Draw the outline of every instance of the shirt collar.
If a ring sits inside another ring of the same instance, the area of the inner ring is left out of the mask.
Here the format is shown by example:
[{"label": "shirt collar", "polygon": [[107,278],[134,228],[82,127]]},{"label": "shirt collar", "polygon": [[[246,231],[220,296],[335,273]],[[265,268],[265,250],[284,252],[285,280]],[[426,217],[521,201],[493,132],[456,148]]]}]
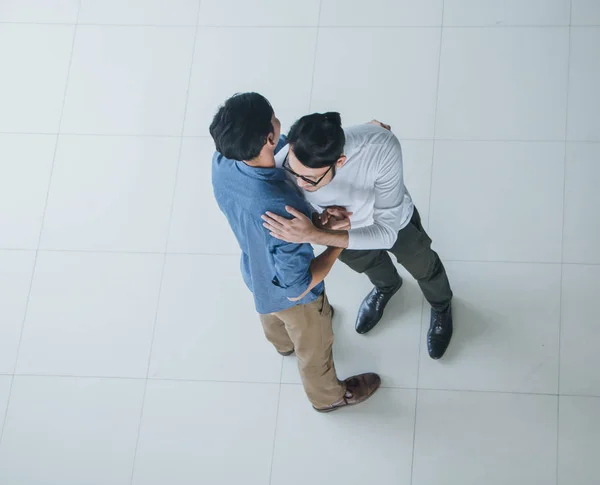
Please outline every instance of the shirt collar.
[{"label": "shirt collar", "polygon": [[283,169],[272,167],[274,168],[262,168],[252,167],[241,161],[235,161],[237,168],[243,173],[253,178],[261,180],[266,180],[283,181],[287,180],[285,171]]}]

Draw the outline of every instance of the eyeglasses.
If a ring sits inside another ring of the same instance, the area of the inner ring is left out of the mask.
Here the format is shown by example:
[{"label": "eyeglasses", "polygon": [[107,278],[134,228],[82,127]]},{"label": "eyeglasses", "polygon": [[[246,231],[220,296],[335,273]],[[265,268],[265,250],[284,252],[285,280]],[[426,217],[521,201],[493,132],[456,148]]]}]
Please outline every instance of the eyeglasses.
[{"label": "eyeglasses", "polygon": [[309,184],[313,186],[318,186],[320,183],[326,176],[335,166],[336,162],[334,162],[322,176],[317,180],[312,180],[305,177],[294,172],[289,165],[289,154],[286,156],[282,165],[282,168],[295,177],[300,179]]}]

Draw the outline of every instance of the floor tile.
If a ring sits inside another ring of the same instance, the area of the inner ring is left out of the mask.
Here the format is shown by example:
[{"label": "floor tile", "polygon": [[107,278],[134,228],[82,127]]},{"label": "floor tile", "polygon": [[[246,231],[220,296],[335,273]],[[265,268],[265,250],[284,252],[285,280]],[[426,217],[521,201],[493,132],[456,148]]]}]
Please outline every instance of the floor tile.
[{"label": "floor tile", "polygon": [[199,0],[129,0],[125,2],[118,0],[81,0],[81,7],[79,15],[79,23],[106,24],[153,25],[196,25],[199,4]]},{"label": "floor tile", "polygon": [[182,128],[193,48],[194,28],[79,26],[77,33],[61,131],[65,133],[90,134],[168,135],[179,135]]},{"label": "floor tile", "polygon": [[568,140],[595,141],[600,141],[600,95],[596,87],[600,84],[600,65],[596,61],[600,56],[600,27],[579,27],[571,29],[569,87]]},{"label": "floor tile", "polygon": [[0,135],[0,248],[37,249],[49,183],[56,141],[56,135]]},{"label": "floor tile", "polygon": [[600,178],[600,144],[567,143],[567,150],[565,185],[565,204],[563,258],[564,262],[583,263],[600,263],[600,254],[598,250],[600,246],[600,222],[598,215],[600,208],[600,194],[597,189]]},{"label": "floor tile", "polygon": [[[282,132],[285,133],[296,119],[306,114],[309,105],[317,28],[297,28],[293,29],[267,28],[253,29],[250,37],[246,28],[206,28],[199,29],[190,90],[189,106],[194,107],[187,112],[185,130],[185,135],[207,136],[210,123],[219,106],[228,98],[237,92],[258,91],[271,102],[275,112],[282,123]],[[261,63],[256,62],[256,52],[262,52]],[[288,59],[293,59],[293,66],[287,63]]]},{"label": "floor tile", "polygon": [[149,381],[145,403],[133,482],[134,485],[173,485],[199,483],[222,485],[241,483],[249,485],[263,485],[269,483],[269,478],[279,390],[278,385],[258,384],[182,382]]},{"label": "floor tile", "polygon": [[598,329],[597,307],[595,303],[600,285],[600,266],[564,265],[562,281],[562,298],[561,347],[560,361],[561,367],[560,392],[567,394],[579,394],[600,396],[600,374],[595,366],[589,364],[595,361],[600,342],[600,333]]},{"label": "floor tile", "polygon": [[451,26],[569,26],[570,0],[529,0],[525,2],[518,0],[444,0],[444,26]]},{"label": "floor tile", "polygon": [[544,485],[556,483],[557,397],[528,395],[431,391],[420,391],[418,397],[413,478],[412,485],[430,485],[442,483],[446,485],[474,485],[482,483],[489,485]]},{"label": "floor tile", "polygon": [[[27,304],[27,300],[34,266],[35,252],[31,251],[0,251],[0,374],[12,374],[16,363],[19,341]],[[3,417],[0,407],[0,419]],[[0,402],[2,400],[0,391]]]},{"label": "floor tile", "polygon": [[91,136],[61,136],[59,140],[40,246],[45,249],[60,249],[163,252],[166,248],[178,160],[180,140],[173,138]]},{"label": "floor tile", "polygon": [[322,0],[321,7],[320,25],[326,26],[441,26],[442,14],[442,0],[422,0],[418,2],[413,2],[409,0],[396,0],[392,2],[385,0],[372,0],[368,2],[361,0]]},{"label": "floor tile", "polygon": [[182,145],[174,203],[171,230],[169,237],[168,252],[176,252],[213,254],[239,254],[240,250],[236,239],[225,217],[220,210],[215,200],[212,187],[211,170],[211,162],[215,149],[212,139],[208,138],[185,138]]},{"label": "floor tile", "polygon": [[600,398],[562,396],[560,399],[559,430],[558,485],[595,485],[598,481],[598,468],[597,464],[600,453]]},{"label": "floor tile", "polygon": [[62,25],[34,25],[0,24],[0,63],[2,67],[2,75],[0,81],[0,132],[54,133],[58,131],[68,72],[75,27]]},{"label": "floor tile", "polygon": [[[432,361],[426,352],[421,352],[419,379],[419,388],[438,389],[540,393],[558,393],[558,360],[560,301],[560,265],[497,263],[447,263],[446,266],[455,297],[453,304],[454,335],[448,351],[441,361]],[[428,327],[428,315],[424,314],[423,335]]]},{"label": "floor tile", "polygon": [[[392,125],[395,133],[400,139],[415,138],[433,138],[434,117],[436,98],[440,34],[440,28],[391,28],[387,29],[367,28],[342,29],[338,28],[320,28],[311,105],[311,111],[341,111],[344,126],[367,122],[375,118]],[[360,68],[356,69],[356,59],[360,59]]]},{"label": "floor tile", "polygon": [[3,430],[4,418],[8,403],[10,391],[11,386],[12,376],[4,375],[0,375],[0,436]]},{"label": "floor tile", "polygon": [[144,391],[144,381],[43,377],[15,377],[0,453],[0,480],[3,485],[37,485],[42,483],[68,485],[125,485],[130,483],[131,473]]},{"label": "floor tile", "polygon": [[133,377],[146,377],[153,326],[155,318],[163,256],[159,255],[41,252],[38,257],[17,365],[17,374],[28,374]]},{"label": "floor tile", "polygon": [[423,226],[427,228],[428,226],[432,169],[433,141],[415,140],[401,141],[403,161],[404,182],[421,216]]},{"label": "floor tile", "polygon": [[207,256],[171,255],[167,257],[150,368],[150,376],[162,378],[255,382],[280,382],[281,358],[264,337],[258,316],[255,311],[252,296],[241,279],[239,256]]},{"label": "floor tile", "polygon": [[59,23],[75,23],[77,20],[77,15],[79,4],[79,0],[54,0],[50,2],[47,0],[3,0],[0,4],[0,19],[4,22]]},{"label": "floor tile", "polygon": [[[8,407],[4,439],[0,437],[0,485],[288,484],[375,483],[386,485],[590,485],[598,481],[600,379],[594,361],[600,339],[592,303],[600,286],[600,194],[600,94],[600,1],[596,0],[196,0],[0,0],[0,429]],[[264,337],[251,295],[240,276],[238,244],[214,199],[209,172],[214,146],[207,129],[219,105],[235,92],[259,91],[271,101],[286,133],[294,120],[310,111],[340,111],[345,127],[375,119],[391,124],[402,145],[405,183],[447,268],[454,292],[455,336],[443,360],[431,361],[425,349],[430,310],[416,282],[409,276],[378,327],[363,337],[354,331],[357,308],[371,287],[367,278],[337,263],[327,281],[327,292],[335,309],[335,361],[340,377],[371,370],[381,373],[384,388],[366,404],[327,415],[314,413],[300,384],[295,357],[281,358]],[[150,378],[141,435],[137,441],[147,374]],[[419,402],[415,455],[413,450],[417,395]]]},{"label": "floor tile", "polygon": [[[357,274],[339,261],[326,279],[328,297],[336,312],[333,324],[335,336],[334,357],[338,377],[342,379],[365,372],[378,372],[382,378],[382,385],[388,387],[416,387],[416,383],[419,349],[425,343],[420,338],[420,326],[422,310],[422,293],[413,279],[402,268],[401,273],[404,279],[403,287],[387,307],[385,316],[375,329],[367,335],[358,335],[355,330],[356,315],[361,302],[373,287],[366,276]],[[301,383],[295,357],[286,357],[284,361],[282,381],[289,383]]]},{"label": "floor tile", "polygon": [[292,26],[314,26],[318,25],[319,7],[319,0],[254,0],[250,2],[243,0],[201,0],[199,25],[224,26],[273,26],[277,27]]},{"label": "floor tile", "polygon": [[572,25],[591,25],[600,26],[600,3],[596,0],[571,0],[572,6],[571,21]]},{"label": "floor tile", "polygon": [[438,138],[493,140],[564,140],[565,130],[568,47],[568,28],[512,28],[500,29],[478,28],[444,29],[442,46],[436,132]]},{"label": "floor tile", "polygon": [[561,262],[561,254],[564,172],[564,143],[471,142],[437,141],[435,149],[429,229],[435,244],[445,259],[468,260],[542,262]]},{"label": "floor tile", "polygon": [[271,485],[298,485],[302,484],[323,485],[331,483],[334,476],[336,482],[351,485],[360,485],[376,479],[377,485],[391,485],[410,482],[416,391],[381,389],[368,401],[355,407],[338,411],[333,414],[320,414],[315,412],[307,401],[301,385],[283,385],[280,400]]}]

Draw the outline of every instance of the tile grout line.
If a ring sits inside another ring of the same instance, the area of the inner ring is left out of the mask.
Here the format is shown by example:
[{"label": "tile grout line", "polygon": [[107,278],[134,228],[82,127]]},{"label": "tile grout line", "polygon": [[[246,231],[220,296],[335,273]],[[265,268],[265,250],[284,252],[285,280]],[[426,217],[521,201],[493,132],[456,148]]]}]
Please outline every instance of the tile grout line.
[{"label": "tile grout line", "polygon": [[[557,397],[556,442],[556,466],[555,470],[556,478],[556,485],[559,485],[560,443],[560,412],[561,370],[561,355],[562,337],[563,315],[563,289],[564,285],[563,281],[564,273],[564,253],[566,198],[566,187],[568,156],[568,143],[566,140],[564,144],[563,171],[562,215],[561,248],[560,283],[559,304],[559,323],[558,344]],[[571,45],[572,30],[572,0],[569,0],[569,17],[567,71],[567,85],[565,115],[565,140],[568,139],[569,106],[570,88]]]},{"label": "tile grout line", "polygon": [[417,361],[417,371],[416,378],[415,399],[414,408],[413,429],[412,451],[411,460],[411,465],[410,484],[412,485],[413,481],[416,436],[417,430],[417,418],[419,394],[419,388],[420,364],[422,344],[423,322],[425,312],[425,308],[427,304],[425,298],[421,295],[421,316],[420,320],[418,344]]},{"label": "tile grout line", "polygon": [[[562,262],[556,261],[500,260],[462,259],[443,258],[445,262],[450,263],[496,264],[507,264],[520,265],[524,264],[535,265],[554,265],[577,266],[600,266],[600,263],[567,261]],[[42,253],[78,253],[101,254],[119,254],[142,255],[164,255],[166,252],[156,251],[142,251],[128,250],[84,249],[67,249],[43,248],[38,251]],[[221,257],[239,257],[239,253],[214,253],[200,252],[178,251],[167,251],[166,255],[173,256],[198,256]],[[0,251],[29,252],[38,252],[35,248],[0,247]]]},{"label": "tile grout line", "polygon": [[269,477],[269,485],[271,485],[272,479],[274,460],[276,444],[277,433],[279,421],[279,414],[281,398],[282,384],[282,378],[283,374],[284,362],[285,357],[281,358],[280,374],[278,387],[278,391],[277,404],[275,416],[275,424],[274,428],[272,449],[271,458]]},{"label": "tile grout line", "polygon": [[[341,25],[319,24],[287,25],[273,24],[269,25],[207,24],[197,24],[200,28],[223,29],[304,29],[318,27],[330,29],[437,29],[441,28],[450,29],[492,29],[496,30],[511,29],[533,29],[586,28],[598,28],[600,24],[579,24],[570,26],[569,24],[549,24],[545,25],[527,24],[506,24],[502,25],[492,24],[462,25],[424,24],[405,24],[371,25],[364,24],[350,25]],[[25,25],[48,26],[73,26],[77,25],[85,27],[151,28],[194,28],[195,24],[182,24],[178,23],[172,24],[114,23],[90,22],[56,22],[22,21],[0,21],[0,25],[15,25],[20,26]]]},{"label": "tile grout line", "polygon": [[171,228],[173,218],[175,199],[177,189],[183,144],[184,139],[183,135],[185,128],[189,102],[189,96],[191,88],[197,40],[199,28],[199,23],[202,0],[198,0],[195,29],[192,41],[192,48],[185,102],[185,106],[181,124],[181,128],[177,164],[174,176],[174,184],[171,197],[171,203],[169,219],[167,227],[167,237],[165,242],[159,287],[158,288],[156,307],[148,355],[148,359],[140,412],[133,457],[131,466],[130,485],[134,483],[136,465],[147,394],[151,362],[158,318],[159,314],[162,291],[164,282],[166,265],[168,256],[168,246],[170,238]]},{"label": "tile grout line", "polygon": [[[281,361],[277,402],[275,417],[275,424],[273,438],[269,476],[269,485],[272,483],[276,444],[277,434],[279,422],[279,414],[281,402],[282,382],[284,363],[284,357]],[[312,99],[316,66],[320,29],[319,27],[321,14],[322,0],[319,0],[316,31],[315,44],[313,55],[313,61],[311,83],[309,95],[309,101],[308,112],[311,113]]]},{"label": "tile grout line", "polygon": [[[461,143],[483,143],[548,144],[577,143],[584,144],[600,144],[600,140],[572,139],[506,139],[460,138],[402,137],[398,139],[402,142],[438,142]],[[136,138],[161,138],[170,139],[172,138],[210,139],[210,135],[190,135],[152,134],[130,133],[84,133],[62,132],[42,132],[0,131],[0,135],[27,136],[25,135],[40,136],[91,137],[112,137],[117,138],[121,137]]]},{"label": "tile grout line", "polygon": [[[214,383],[236,385],[283,386],[302,386],[301,382],[281,382],[228,380],[193,378],[147,377],[118,376],[114,375],[106,376],[90,375],[47,374],[31,373],[24,373],[10,374],[2,373],[0,377],[8,377],[43,378],[70,379],[84,379],[134,381],[146,381],[184,383]],[[559,397],[569,397],[593,399],[600,400],[600,394],[563,393],[541,392],[533,392],[485,389],[451,388],[422,387],[392,386],[382,385],[380,389],[412,391],[427,391],[445,393],[499,394],[505,395],[528,396]]]},{"label": "tile grout line", "polygon": [[[436,141],[436,132],[440,85],[444,26],[445,5],[445,1],[442,0],[441,18],[440,35],[438,57],[438,70],[436,86],[436,98],[434,115],[433,120],[433,137],[431,161],[431,168],[429,190],[429,198],[427,212],[427,224],[428,232],[431,222],[431,215],[432,195],[434,172]],[[413,485],[416,440],[419,393],[419,384],[421,361],[420,363],[423,331],[423,321],[425,318],[425,309],[428,302],[422,296],[421,321],[419,336],[419,343],[416,391],[414,412],[413,435],[410,484]]]},{"label": "tile grout line", "polygon": [[[25,308],[20,328],[17,346],[17,350],[14,362],[12,375],[9,386],[8,395],[5,412],[0,423],[0,448],[3,441],[13,388],[16,375],[15,375],[29,306],[38,259],[44,223],[49,197],[53,173],[55,165],[59,139],[59,134],[55,133],[55,141],[53,154],[48,181],[44,204],[43,214],[38,235],[38,239],[31,271],[30,283],[25,302]],[[58,121],[58,130],[60,133],[60,127],[63,118],[66,99],[74,53],[77,31],[77,24],[74,24],[69,61],[66,74],[62,105]],[[78,0],[77,15],[78,20],[82,0]]]},{"label": "tile grout line", "polygon": [[308,113],[312,113],[312,104],[315,76],[317,61],[318,45],[319,45],[321,13],[322,7],[322,0],[319,0],[316,32],[315,47],[313,53],[313,64],[312,69],[311,84],[309,94],[309,100]]}]

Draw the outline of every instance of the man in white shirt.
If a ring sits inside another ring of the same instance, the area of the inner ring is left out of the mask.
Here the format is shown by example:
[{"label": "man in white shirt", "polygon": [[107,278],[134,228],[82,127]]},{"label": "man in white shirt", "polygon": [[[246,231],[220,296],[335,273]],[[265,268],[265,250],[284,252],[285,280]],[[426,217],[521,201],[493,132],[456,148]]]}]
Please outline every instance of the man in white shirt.
[{"label": "man in white shirt", "polygon": [[265,226],[275,237],[293,243],[308,243],[345,248],[339,259],[359,273],[365,273],[375,286],[362,303],[357,316],[356,331],[363,334],[371,330],[381,319],[386,305],[402,285],[402,281],[390,257],[391,252],[418,282],[432,309],[427,341],[428,353],[434,360],[442,357],[449,344],[453,330],[451,306],[452,293],[445,269],[437,253],[431,249],[431,240],[422,226],[419,214],[404,184],[400,143],[387,126],[377,122],[342,129],[340,115],[336,113],[317,113],[300,118],[290,130],[287,146],[281,150],[276,158],[277,165],[285,169],[293,178],[315,210],[317,217],[312,221],[292,207],[286,209],[293,216],[290,220],[269,212],[264,216]]}]

